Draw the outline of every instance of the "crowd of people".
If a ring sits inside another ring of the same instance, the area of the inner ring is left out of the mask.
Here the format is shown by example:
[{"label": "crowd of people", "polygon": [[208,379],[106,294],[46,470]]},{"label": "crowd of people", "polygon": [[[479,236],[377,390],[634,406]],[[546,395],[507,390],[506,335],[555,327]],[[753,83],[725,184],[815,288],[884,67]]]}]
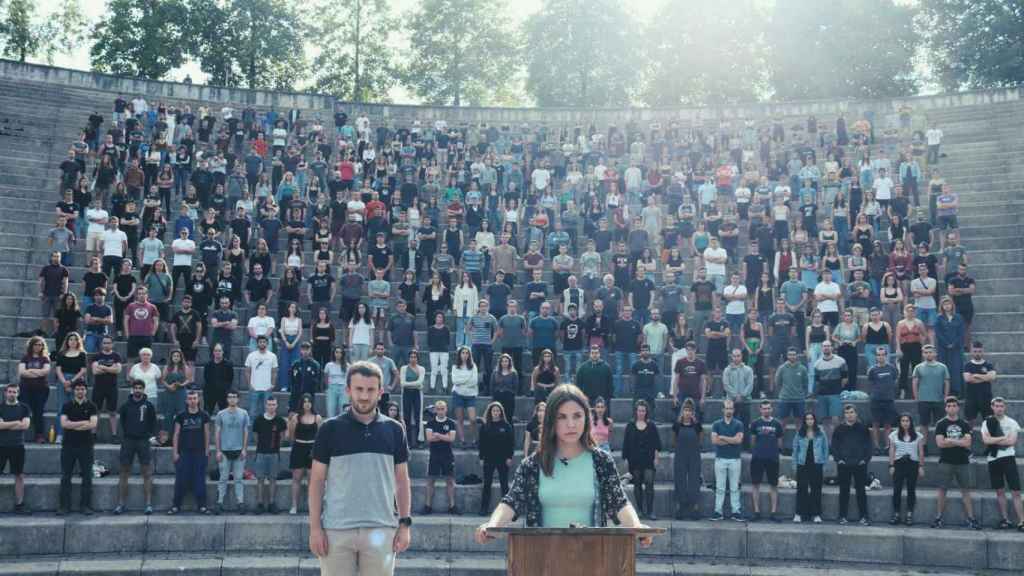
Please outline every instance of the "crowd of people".
[{"label": "crowd of people", "polygon": [[[731,518],[777,520],[780,456],[791,455],[799,498],[794,521],[821,522],[823,468],[830,456],[837,463],[841,523],[847,522],[849,489],[855,490],[861,523],[869,523],[865,493],[872,456],[889,456],[895,522],[911,522],[929,437],[935,436],[943,476],[936,527],[942,527],[945,486],[960,488],[969,526],[979,528],[966,480],[974,433],[981,436],[1002,516],[1000,527],[1011,527],[1005,491],[1011,491],[1019,531],[1024,529],[1015,453],[1018,426],[992,388],[997,372],[971,334],[975,285],[958,232],[959,198],[940,173],[941,128],[920,129],[906,107],[889,118],[771,118],[623,126],[449,125],[442,120],[394,125],[336,110],[331,127],[305,112],[151,102],[117,97],[110,122],[96,111],[62,163],[49,263],[39,273],[43,333],[29,340],[0,422],[0,445],[18,477],[18,510],[27,510],[20,477],[22,431],[62,444],[61,512],[67,512],[75,464],[82,473],[82,511],[91,512],[89,491],[95,436],[103,413],[121,450],[121,514],[134,458],[143,466],[147,513],[151,513],[152,446],[171,446],[175,463],[174,515],[190,490],[204,513],[220,512],[232,484],[239,513],[245,510],[240,482],[249,469],[261,483],[256,511],[274,513],[281,444],[291,441],[292,510],[295,515],[322,421],[344,414],[350,404],[349,367],[368,362],[380,370],[380,412],[401,422],[410,447],[429,446],[426,514],[432,513],[434,478],[446,479],[448,513],[456,514],[454,448],[478,450],[484,471],[482,514],[488,514],[494,472],[506,497],[515,446],[516,398],[534,399],[521,452],[527,457],[541,444],[547,397],[562,383],[574,383],[587,400],[593,445],[610,452],[612,399],[634,401],[622,448],[641,518],[654,518],[655,471],[663,452],[655,408],[671,399],[676,518],[699,517],[702,437],[709,432],[715,456],[713,518]],[[740,510],[742,450],[751,449],[752,514]],[[205,480],[210,453],[220,468],[216,506],[206,507]],[[61,408],[49,435],[43,413],[52,382]],[[87,272],[70,284],[78,247],[85,247]],[[721,419],[704,418],[713,397],[723,398]],[[916,400],[918,414],[897,413],[896,400]],[[760,485],[767,484],[770,509],[761,513]],[[870,401],[870,423],[857,417],[862,401]],[[154,359],[155,345],[171,344],[165,360]],[[424,409],[424,394],[449,396]],[[279,411],[275,392],[288,392],[288,406]],[[315,409],[320,392],[328,399],[323,417]],[[232,361],[244,348],[241,379]],[[492,399],[478,419],[477,399]],[[118,406],[121,385],[133,390]]]}]

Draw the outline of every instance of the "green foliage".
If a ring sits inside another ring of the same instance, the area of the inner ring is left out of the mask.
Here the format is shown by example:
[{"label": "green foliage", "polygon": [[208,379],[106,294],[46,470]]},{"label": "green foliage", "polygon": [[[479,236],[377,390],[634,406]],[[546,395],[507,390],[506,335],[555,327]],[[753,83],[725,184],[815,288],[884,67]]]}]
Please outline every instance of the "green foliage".
[{"label": "green foliage", "polygon": [[398,74],[389,40],[391,30],[397,26],[397,20],[391,16],[386,0],[323,0],[309,13],[314,15],[309,25],[319,53],[312,60],[313,82],[312,91],[330,94],[342,100],[361,101],[388,101],[388,93],[398,80]]},{"label": "green foliage", "polygon": [[817,0],[779,0],[775,6],[768,34],[769,58],[775,100],[791,100],[844,97],[857,98],[877,98],[915,94],[917,87],[912,60],[920,38],[914,24],[915,8],[905,4],[897,4],[892,0],[835,0],[828,2]]},{"label": "green foliage", "polygon": [[983,88],[1007,86],[1024,82],[1024,2],[1017,0],[922,0],[922,22],[933,70],[944,88],[954,91],[963,88]]},{"label": "green foliage", "polygon": [[572,106],[595,107],[628,105],[640,80],[638,50],[639,28],[620,0],[546,0],[540,11],[529,18],[524,26],[528,59],[526,88],[540,106]]},{"label": "green foliage", "polygon": [[649,63],[642,98],[646,104],[653,106],[729,104],[755,101],[767,91],[765,31],[763,3],[757,0],[733,0],[726,2],[715,0],[677,0],[664,3],[645,33],[645,60]]},{"label": "green foliage", "polygon": [[90,51],[92,67],[101,72],[154,79],[159,79],[184,62],[185,55],[184,28],[187,18],[182,18],[186,8],[181,0],[108,0],[107,11],[108,17],[100,20],[94,27],[91,35],[94,43]]},{"label": "green foliage", "polygon": [[423,0],[408,24],[411,52],[403,72],[403,83],[427,103],[460,105],[465,101],[479,106],[494,102],[493,94],[506,91],[506,85],[516,72],[519,48],[516,36],[510,29],[503,2],[499,0]]},{"label": "green foliage", "polygon": [[59,52],[70,53],[84,38],[85,20],[77,0],[63,0],[59,8],[51,14],[37,15],[35,3],[29,0],[11,0],[7,2],[0,2],[0,10],[4,15],[0,25],[0,43],[3,47],[2,55],[23,61],[41,55],[51,64],[54,57]]}]

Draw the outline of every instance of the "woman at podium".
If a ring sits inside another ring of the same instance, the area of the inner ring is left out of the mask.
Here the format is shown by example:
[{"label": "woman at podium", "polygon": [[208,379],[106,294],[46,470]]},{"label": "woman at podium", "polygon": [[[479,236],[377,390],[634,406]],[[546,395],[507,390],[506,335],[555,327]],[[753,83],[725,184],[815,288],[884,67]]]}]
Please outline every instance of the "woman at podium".
[{"label": "woman at podium", "polygon": [[[564,384],[555,388],[548,397],[539,449],[522,461],[515,474],[510,488],[488,520],[477,528],[476,539],[481,544],[489,540],[488,529],[506,524],[525,515],[527,527],[567,527],[571,526],[604,527],[610,521],[624,527],[643,527],[621,484],[613,457],[595,446],[590,433],[589,402],[584,393],[574,385]],[[650,536],[641,538],[641,545],[650,545]]]}]

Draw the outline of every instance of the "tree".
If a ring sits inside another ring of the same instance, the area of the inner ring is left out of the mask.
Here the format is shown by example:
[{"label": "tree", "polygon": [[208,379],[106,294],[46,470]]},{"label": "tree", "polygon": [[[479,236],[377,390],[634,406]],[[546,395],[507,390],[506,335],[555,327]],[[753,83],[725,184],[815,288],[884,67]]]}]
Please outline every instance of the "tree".
[{"label": "tree", "polygon": [[41,16],[35,14],[36,4],[28,0],[11,0],[0,4],[0,9],[5,8],[3,19],[0,23],[0,42],[3,46],[3,55],[24,62],[28,59],[42,54],[48,63],[52,63],[54,56],[59,52],[70,53],[84,38],[85,20],[77,0],[64,0],[53,13]]},{"label": "tree", "polygon": [[182,0],[108,0],[107,11],[108,17],[100,20],[92,30],[93,45],[90,51],[92,67],[99,71],[122,75],[159,79],[184,62],[185,56],[184,28],[187,18],[181,18],[186,11]]},{"label": "tree", "polygon": [[920,39],[914,24],[915,8],[904,3],[899,5],[893,0],[837,0],[830,2],[815,0],[787,0],[776,2],[768,33],[769,59],[775,99],[786,100],[846,97],[855,98],[878,98],[915,94],[917,85],[913,69],[913,56]]},{"label": "tree", "polygon": [[189,0],[184,5],[186,53],[199,61],[201,67],[210,77],[210,82],[218,85],[289,90],[305,71],[303,47],[303,28],[293,4],[282,0]]},{"label": "tree", "polygon": [[646,104],[656,106],[731,104],[754,101],[766,93],[768,80],[766,70],[763,4],[757,0],[734,0],[727,2],[716,0],[667,1],[656,14],[645,34],[645,56],[648,66],[642,97]]},{"label": "tree", "polygon": [[316,20],[310,24],[314,36],[318,38],[317,47],[320,51],[313,59],[313,91],[330,94],[340,99],[359,102],[367,100],[378,101],[386,100],[390,90],[398,80],[398,72],[393,59],[393,52],[389,43],[390,31],[397,26],[396,19],[391,16],[386,0],[321,0],[321,4],[310,12],[316,15]]},{"label": "tree", "polygon": [[925,32],[932,67],[942,86],[948,90],[1008,86],[1024,82],[1024,2],[1016,0],[923,0],[922,5],[922,28]]},{"label": "tree", "polygon": [[635,21],[623,7],[621,0],[545,0],[541,10],[529,18],[524,25],[527,49],[527,90],[541,106],[578,106],[593,107],[626,105],[630,103],[633,90],[639,83],[637,38],[639,29]]},{"label": "tree", "polygon": [[403,70],[403,82],[419,97],[432,104],[452,104],[459,107],[466,100],[477,105],[491,102],[491,93],[505,91],[505,86],[515,75],[517,64],[518,42],[509,25],[502,0],[423,0],[408,24],[411,48],[407,66]]}]

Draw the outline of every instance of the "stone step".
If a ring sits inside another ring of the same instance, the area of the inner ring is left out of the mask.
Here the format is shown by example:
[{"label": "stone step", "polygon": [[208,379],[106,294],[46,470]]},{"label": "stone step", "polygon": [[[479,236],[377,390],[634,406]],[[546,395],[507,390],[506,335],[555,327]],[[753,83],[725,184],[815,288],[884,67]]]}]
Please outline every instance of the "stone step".
[{"label": "stone step", "polygon": [[[27,448],[25,473],[30,476],[47,475],[59,475],[61,470],[60,459],[60,447],[55,445],[38,445],[30,444]],[[475,450],[455,450],[455,467],[458,476],[473,474],[482,477],[482,464]],[[175,469],[170,448],[153,448],[154,473],[159,476],[173,477]],[[115,445],[102,444],[95,447],[95,458],[105,464],[112,474],[116,474],[120,469],[118,457],[119,447]],[[410,455],[410,475],[415,478],[427,478],[429,453],[424,449],[412,449]],[[918,482],[918,487],[935,487],[941,484],[941,469],[937,457],[928,457],[925,474]],[[656,470],[656,480],[660,482],[672,482],[675,455],[670,451],[661,454],[659,464]],[[986,488],[988,479],[987,465],[982,458],[977,458],[971,465],[970,475],[971,483],[969,487]],[[887,486],[891,486],[887,457],[876,455],[869,464],[869,470]],[[702,473],[705,478],[714,478],[714,454],[706,451],[702,455]],[[782,456],[780,462],[780,472],[795,479],[795,469],[789,456]],[[742,475],[745,483],[750,481],[749,454],[745,454]],[[625,471],[629,468],[616,450],[615,456],[619,470]],[[287,464],[291,447],[282,447],[281,458],[282,464]],[[513,468],[518,466],[522,458],[518,450],[514,459]],[[210,470],[218,465],[212,453],[209,460]],[[253,452],[249,452],[250,463],[255,457]],[[139,469],[135,466],[132,473],[137,474]]]},{"label": "stone step", "polygon": [[[626,420],[621,420],[613,423],[609,441],[613,450],[621,450],[625,432]],[[96,437],[100,443],[110,443],[112,439],[110,433],[109,414],[100,414]],[[527,422],[521,418],[526,418],[530,412],[516,410],[520,419],[514,424],[515,432],[515,444],[518,448],[524,444]],[[673,446],[671,425],[668,420],[660,420],[656,427],[663,447]],[[712,448],[710,437],[711,432],[710,421],[706,422],[702,439],[702,449],[706,451]],[[870,422],[869,402],[854,403],[865,422]],[[44,417],[44,429],[49,430],[56,422],[56,412],[45,412]],[[973,440],[973,453],[982,455],[983,449],[980,434],[975,434]],[[787,427],[783,441],[785,447],[791,446],[793,436],[796,431],[794,427]],[[465,441],[470,442],[476,441],[476,431],[468,426],[464,429]],[[929,437],[928,453],[937,453],[933,437]],[[279,414],[286,415],[288,402],[279,403]],[[807,411],[819,412],[814,402],[807,402]],[[750,402],[747,409],[752,416],[755,412],[756,402]],[[1024,438],[1019,438],[1016,447],[1024,453]],[[158,427],[163,428],[165,420],[158,414]],[[1015,409],[1010,416],[1019,419],[1020,415]],[[398,401],[398,394],[394,394],[394,401]],[[739,414],[740,420],[749,421]],[[244,407],[248,407],[248,402],[240,404]],[[437,398],[448,401],[449,397]],[[912,407],[909,413],[916,414]],[[170,430],[169,422],[166,429]]]},{"label": "stone step", "polygon": [[[750,549],[752,527],[721,525],[716,535],[700,523],[679,522],[677,528],[655,540],[654,550],[664,546],[685,551],[665,557],[641,548],[636,567],[636,574],[666,576],[771,576],[783,571],[794,576],[833,576],[841,571],[844,576],[892,575],[912,576],[953,576],[930,568],[910,530],[903,532],[898,529],[851,529],[842,531],[847,536],[858,536],[851,547],[855,549],[869,532],[890,531],[900,542],[898,547],[888,546],[892,553],[866,562],[853,554],[829,547],[843,542],[838,535],[814,538],[813,550],[803,557],[814,557],[813,562],[775,559],[789,547],[777,547],[777,539],[758,534],[753,537],[753,550]],[[243,554],[221,553],[147,553],[143,556],[125,554],[115,561],[99,556],[74,555],[63,559],[46,557],[38,560],[25,556],[12,557],[7,565],[0,567],[0,576],[49,576],[163,575],[183,572],[205,576],[319,576],[319,561],[306,552],[298,550],[294,553],[247,551]],[[477,551],[472,543],[467,543],[468,550],[455,553],[405,552],[398,557],[394,573],[398,576],[495,576],[506,574],[506,559],[503,554]],[[981,566],[1015,566],[1002,556],[1011,551],[1008,545],[1000,545],[994,555],[979,545],[971,559]],[[777,528],[789,536],[802,539],[787,526]],[[906,559],[921,561],[920,570],[903,563]],[[1009,541],[1013,536],[994,534],[988,538]],[[954,544],[955,539],[942,539],[939,544]],[[693,560],[694,556],[706,557],[709,563]],[[1001,569],[991,569],[993,574],[1006,573]],[[748,553],[764,557],[754,559]]]},{"label": "stone step", "polygon": [[[230,522],[245,523],[257,531],[273,517],[240,517],[232,516],[208,517],[192,515],[193,497],[185,497],[185,515],[172,518],[163,515],[172,500],[174,479],[156,476],[153,480],[153,501],[156,512],[149,520],[160,525],[159,536],[146,536],[147,541],[152,537],[175,541],[174,531],[165,525],[181,522],[197,541],[169,543],[164,546],[184,546],[183,551],[216,551],[223,541],[219,535],[229,530],[225,525]],[[57,510],[60,479],[57,475],[26,477],[26,499],[38,513],[29,521],[47,520],[45,512]],[[1001,518],[993,491],[972,491],[975,517],[987,528],[993,528]],[[92,504],[95,509],[108,512],[116,506],[117,478],[106,477],[94,480]],[[885,523],[892,515],[891,488],[868,491],[867,513],[876,522]],[[470,514],[478,510],[481,500],[481,485],[455,485],[455,505],[462,511]],[[936,514],[936,490],[921,487],[917,492],[915,518],[920,525],[926,525]],[[670,518],[674,510],[673,486],[669,483],[655,483],[655,512],[659,517]],[[831,520],[838,517],[838,487],[826,485],[823,489],[823,518]],[[143,509],[142,479],[135,475],[130,479],[127,509],[134,512]],[[956,534],[962,539],[972,539],[992,533],[990,529],[981,533],[952,530],[901,529],[908,533],[918,530],[928,537],[941,538]],[[783,518],[792,518],[795,510],[796,489],[780,488],[778,511]],[[961,526],[966,519],[955,495],[947,505],[944,518],[948,526]],[[0,508],[10,510],[13,505],[12,479],[3,476],[0,480]],[[280,480],[274,499],[279,509],[289,510],[291,480]],[[412,482],[412,502],[414,517],[424,504],[425,481],[416,478]],[[703,486],[700,493],[700,508],[705,517],[713,510],[714,491]],[[255,482],[246,482],[244,500],[250,508],[255,501]],[[744,513],[750,510],[750,485],[742,485],[741,507]],[[215,502],[216,483],[207,481],[207,505]],[[460,529],[469,537],[481,519],[477,517]],[[79,483],[76,478],[72,493],[72,510],[79,503]],[[446,503],[441,489],[435,496],[436,508],[441,511]],[[308,524],[300,517],[288,518],[298,531]],[[853,498],[849,510],[851,518],[858,518],[861,514]],[[419,530],[426,531],[431,518],[418,517]],[[790,536],[783,527],[764,524],[770,531]],[[252,542],[253,534],[247,534],[242,544],[259,548],[260,544]],[[234,493],[224,501],[229,510],[233,510]],[[1009,542],[1019,550],[1020,536],[1014,533],[1015,540]],[[113,519],[123,523],[138,516],[133,515]],[[158,552],[160,544],[149,544],[145,549]],[[276,540],[275,531],[261,537]],[[495,488],[492,492],[492,507],[497,498]],[[108,542],[125,542],[133,541],[112,538]],[[430,539],[425,536],[423,546],[429,546]],[[626,486],[627,494],[632,495],[632,486]],[[761,506],[767,506],[767,497],[763,497]],[[720,526],[711,522],[699,525]],[[20,528],[23,522],[20,518],[16,526]],[[822,527],[816,526],[815,531],[819,533]],[[434,549],[444,550],[443,544]],[[791,528],[799,531],[803,526]]]}]

